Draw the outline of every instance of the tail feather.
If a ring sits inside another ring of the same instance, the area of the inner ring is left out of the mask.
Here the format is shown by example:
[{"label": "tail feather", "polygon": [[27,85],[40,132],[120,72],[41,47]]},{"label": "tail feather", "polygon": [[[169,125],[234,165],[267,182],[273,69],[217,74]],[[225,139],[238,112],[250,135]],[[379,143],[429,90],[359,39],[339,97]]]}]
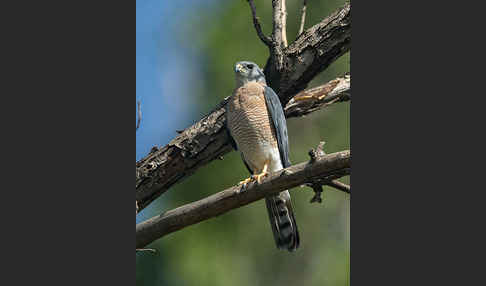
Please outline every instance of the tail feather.
[{"label": "tail feather", "polygon": [[271,226],[276,244],[279,249],[286,249],[290,251],[295,251],[299,246],[299,234],[288,191],[284,191],[277,195],[265,198]]}]

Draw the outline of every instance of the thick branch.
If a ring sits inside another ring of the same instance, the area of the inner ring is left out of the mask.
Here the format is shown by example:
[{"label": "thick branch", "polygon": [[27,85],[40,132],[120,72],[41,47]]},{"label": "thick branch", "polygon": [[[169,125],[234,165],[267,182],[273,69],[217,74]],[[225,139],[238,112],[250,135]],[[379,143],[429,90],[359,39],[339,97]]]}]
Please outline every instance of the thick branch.
[{"label": "thick branch", "polygon": [[[175,184],[180,182],[192,174],[199,168],[232,150],[229,144],[225,126],[224,106],[226,103],[226,99],[208,115],[185,130],[164,147],[159,149],[155,148],[145,157],[136,163],[136,198],[140,212],[151,202]],[[284,104],[294,95],[303,90],[316,74],[323,70],[342,54],[349,50],[350,44],[350,14],[349,3],[341,9],[308,30],[286,49],[292,69],[277,72],[270,57],[265,70],[267,82],[277,93]]]},{"label": "thick branch", "polygon": [[224,107],[226,99],[219,106],[208,115],[188,128],[182,131],[182,133],[162,148],[158,149],[154,147],[149,155],[137,162],[136,167],[136,199],[138,203],[139,211],[143,209],[151,202],[167,190],[173,185],[181,181],[189,176],[199,168],[233,150],[229,143],[225,125],[226,120],[224,115],[225,111]]},{"label": "thick branch", "polygon": [[[172,186],[192,174],[199,168],[231,151],[225,127],[226,122],[224,110],[227,98],[208,115],[193,125],[186,129],[166,146],[160,149],[154,148],[151,153],[136,164],[136,198],[138,205],[138,212],[144,208],[157,197],[166,191]],[[339,78],[323,85],[298,94],[297,96],[308,95],[327,95],[321,100],[299,100],[295,102],[291,100],[284,109],[287,118],[301,116],[320,109],[339,101],[330,99],[343,97],[336,91],[341,90],[350,98],[350,89],[340,88],[341,84],[336,85],[331,89],[327,88],[336,80],[347,82],[349,88],[350,75],[343,78]]]},{"label": "thick branch", "polygon": [[303,91],[292,98],[284,108],[285,114],[287,118],[303,116],[337,102],[349,101],[351,98],[351,75],[345,75],[345,76],[337,78],[323,85]]},{"label": "thick branch", "polygon": [[302,33],[297,39],[284,50],[282,58],[272,50],[264,70],[267,82],[279,96],[284,106],[295,94],[306,88],[309,82],[318,74],[324,70],[339,57],[349,51],[351,46],[351,12],[350,5],[348,2],[344,7],[335,12],[325,19]]},{"label": "thick branch", "polygon": [[269,195],[307,183],[317,180],[328,180],[328,178],[337,178],[343,176],[348,175],[351,167],[351,155],[350,151],[343,151],[319,157],[312,161],[301,163],[271,174],[259,184],[251,183],[243,190],[238,186],[232,187],[203,199],[177,208],[138,224],[136,227],[136,248],[142,248],[155,240],[168,234],[210,218],[223,214],[231,210],[261,199]]}]

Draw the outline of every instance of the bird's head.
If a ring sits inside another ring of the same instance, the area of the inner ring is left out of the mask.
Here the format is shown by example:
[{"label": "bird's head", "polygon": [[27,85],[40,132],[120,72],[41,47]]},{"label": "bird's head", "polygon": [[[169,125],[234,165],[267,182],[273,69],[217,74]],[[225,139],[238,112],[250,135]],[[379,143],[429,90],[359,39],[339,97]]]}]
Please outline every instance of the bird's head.
[{"label": "bird's head", "polygon": [[235,64],[235,75],[237,88],[249,82],[261,82],[266,83],[265,78],[263,71],[259,68],[257,64],[247,61],[240,61]]}]

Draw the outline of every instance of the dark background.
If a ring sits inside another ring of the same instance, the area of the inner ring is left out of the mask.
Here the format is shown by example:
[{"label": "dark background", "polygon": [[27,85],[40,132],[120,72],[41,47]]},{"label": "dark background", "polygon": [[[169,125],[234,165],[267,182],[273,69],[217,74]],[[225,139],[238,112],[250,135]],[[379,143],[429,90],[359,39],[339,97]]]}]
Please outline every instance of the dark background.
[{"label": "dark background", "polygon": [[[2,230],[3,285],[28,285],[42,283],[69,285],[133,285],[136,281],[133,259],[133,155],[133,95],[136,94],[136,12],[132,2],[6,2],[2,4],[2,67],[4,71],[2,83],[3,154],[2,193]],[[353,199],[350,203],[352,226],[350,276],[352,283],[379,285],[481,284],[484,252],[482,182],[484,153],[482,87],[483,67],[482,19],[484,10],[468,2],[396,1],[352,1],[353,40],[352,75],[353,100],[350,105]],[[310,205],[294,191],[298,220],[307,209],[322,210],[328,207]],[[152,274],[177,265],[167,260],[164,265],[150,264]],[[228,263],[222,266],[230,274],[240,270]],[[263,227],[262,235],[269,235],[262,222],[254,222],[250,227]],[[234,212],[242,212],[261,208],[256,204]],[[230,213],[213,221],[215,225],[234,214]],[[195,238],[189,249],[200,242]],[[315,271],[325,270],[325,264]]]}]

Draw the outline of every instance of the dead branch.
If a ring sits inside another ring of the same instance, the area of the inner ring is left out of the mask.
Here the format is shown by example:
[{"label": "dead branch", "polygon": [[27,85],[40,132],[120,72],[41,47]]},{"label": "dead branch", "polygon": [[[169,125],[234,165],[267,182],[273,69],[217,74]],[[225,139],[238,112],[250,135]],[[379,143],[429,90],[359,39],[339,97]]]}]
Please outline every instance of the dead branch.
[{"label": "dead branch", "polygon": [[306,10],[307,0],[303,0],[303,4],[301,12],[301,18],[300,27],[297,36],[298,38],[302,33],[304,28],[306,15]]},{"label": "dead branch", "polygon": [[137,131],[140,125],[142,115],[141,112],[141,105],[140,101],[137,101],[137,111],[138,117],[136,127],[136,131]]},{"label": "dead branch", "polygon": [[136,249],[136,252],[150,252],[155,253],[158,252],[154,249],[150,249],[150,248],[145,249],[141,248],[143,249]]},{"label": "dead branch", "polygon": [[271,46],[271,40],[268,36],[264,35],[260,24],[257,16],[256,15],[256,9],[253,0],[248,0],[248,2],[250,6],[251,9],[254,26],[256,30],[258,36],[263,43],[267,46]]},{"label": "dead branch", "polygon": [[[227,97],[209,114],[185,130],[165,146],[155,150],[136,163],[136,198],[140,211],[172,186],[193,174],[197,169],[231,151],[225,127],[224,107],[226,103]],[[326,68],[340,56],[350,50],[350,5],[346,5],[316,25],[307,30],[301,37],[284,50],[286,60],[292,68],[277,70],[271,55],[265,68],[265,74],[268,84],[276,91],[284,105],[296,94],[304,89],[311,80],[320,72]]]},{"label": "dead branch", "polygon": [[284,105],[296,94],[306,88],[308,83],[318,74],[324,70],[333,62],[338,58],[350,50],[351,42],[351,8],[348,2],[345,5],[317,24],[308,29],[298,38],[279,54],[277,49],[271,50],[271,54],[264,70],[267,82],[278,95]]},{"label": "dead branch", "polygon": [[[226,120],[224,107],[228,98],[224,99],[215,109],[198,122],[184,130],[167,145],[159,149],[153,148],[150,153],[136,164],[136,198],[139,211],[145,208],[148,204],[175,184],[194,173],[197,169],[214,160],[219,159],[225,154],[232,151],[225,129]],[[328,96],[332,98],[339,97],[339,93],[335,93],[340,85],[335,85],[333,89],[326,88],[340,78],[339,78],[323,85],[299,94],[300,96],[312,94],[318,96],[329,94],[321,100],[299,100],[295,102],[291,100],[284,110],[287,118],[301,116],[326,107],[338,101],[326,102]],[[347,93],[351,90],[343,88]]]},{"label": "dead branch", "polygon": [[347,193],[350,194],[350,186],[341,182],[337,180],[333,180],[326,184],[332,187]]},{"label": "dead branch", "polygon": [[283,47],[287,47],[288,46],[286,28],[287,17],[286,4],[286,0],[281,0],[281,10],[282,28],[282,43]]},{"label": "dead branch", "polygon": [[138,224],[136,227],[136,248],[142,248],[155,240],[168,234],[197,223],[225,213],[231,210],[261,199],[269,195],[307,183],[338,178],[349,174],[351,165],[351,154],[349,150],[317,157],[313,160],[291,166],[287,168],[274,173],[269,174],[260,184],[250,183],[245,190],[239,186],[234,186],[225,190],[200,200],[177,208],[169,211]]},{"label": "dead branch", "polygon": [[343,75],[345,76],[334,79],[323,85],[303,91],[292,98],[285,107],[284,111],[287,118],[303,116],[337,102],[349,101],[351,98],[351,75]]}]

